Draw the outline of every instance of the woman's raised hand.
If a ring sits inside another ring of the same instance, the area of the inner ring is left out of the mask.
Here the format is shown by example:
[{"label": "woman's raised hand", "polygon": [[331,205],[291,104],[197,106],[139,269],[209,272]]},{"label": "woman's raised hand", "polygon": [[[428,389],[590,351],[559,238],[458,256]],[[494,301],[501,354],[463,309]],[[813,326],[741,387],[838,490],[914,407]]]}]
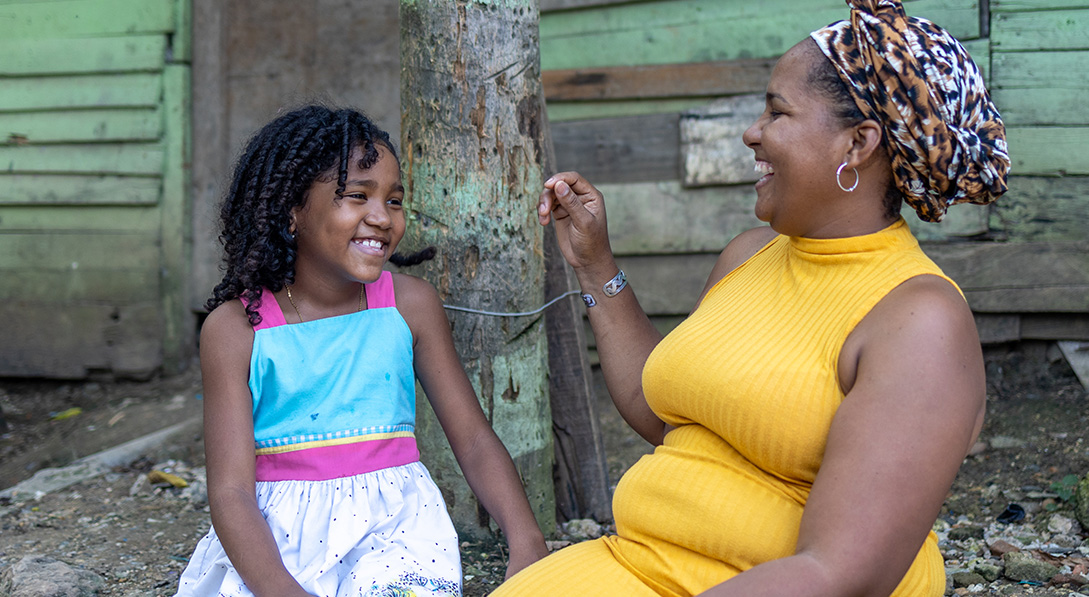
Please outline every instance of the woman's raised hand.
[{"label": "woman's raised hand", "polygon": [[538,205],[538,218],[543,226],[554,220],[558,244],[565,258],[572,267],[576,269],[613,260],[609,243],[603,194],[577,172],[560,172],[545,181]]}]

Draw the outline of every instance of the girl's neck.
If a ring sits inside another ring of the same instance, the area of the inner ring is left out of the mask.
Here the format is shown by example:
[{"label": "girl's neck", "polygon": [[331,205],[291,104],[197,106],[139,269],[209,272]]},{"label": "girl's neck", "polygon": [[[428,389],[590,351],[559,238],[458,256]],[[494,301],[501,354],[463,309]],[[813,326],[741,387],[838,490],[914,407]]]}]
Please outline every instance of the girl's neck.
[{"label": "girl's neck", "polygon": [[297,276],[295,283],[286,287],[277,295],[290,323],[294,323],[344,315],[364,310],[367,305],[366,300],[365,285],[359,282],[350,282],[334,285],[313,283]]}]

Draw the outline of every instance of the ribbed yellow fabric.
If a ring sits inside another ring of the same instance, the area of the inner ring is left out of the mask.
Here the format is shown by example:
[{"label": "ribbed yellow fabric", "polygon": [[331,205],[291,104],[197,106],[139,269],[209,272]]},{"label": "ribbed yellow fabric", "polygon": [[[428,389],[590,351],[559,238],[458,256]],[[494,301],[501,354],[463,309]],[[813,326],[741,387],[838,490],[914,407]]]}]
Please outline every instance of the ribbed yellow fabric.
[{"label": "ribbed yellow fabric", "polygon": [[[617,535],[546,559],[541,574],[531,569],[503,587],[496,595],[547,595],[588,594],[586,587],[621,587],[620,571],[626,571],[658,595],[694,595],[762,562],[794,553],[800,517],[821,462],[829,426],[844,396],[836,377],[840,349],[852,329],[889,291],[910,278],[928,273],[949,280],[921,249],[902,219],[879,233],[843,239],[813,239],[779,236],[721,281],[710,291],[696,311],[654,349],[643,371],[643,388],[649,404],[662,419],[675,427],[653,454],[644,457],[624,475],[613,496]],[[935,535],[931,533],[893,597],[938,597],[945,592],[945,574]],[[618,565],[587,570],[588,554],[602,552],[605,547]],[[560,579],[566,575],[578,578],[567,593]]]}]

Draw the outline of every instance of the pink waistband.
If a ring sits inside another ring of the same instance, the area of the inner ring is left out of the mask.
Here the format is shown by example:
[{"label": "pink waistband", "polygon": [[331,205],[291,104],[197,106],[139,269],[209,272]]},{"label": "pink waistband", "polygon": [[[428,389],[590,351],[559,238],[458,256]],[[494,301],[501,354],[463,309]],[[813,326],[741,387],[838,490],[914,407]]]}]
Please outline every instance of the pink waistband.
[{"label": "pink waistband", "polygon": [[298,480],[316,481],[347,477],[411,463],[420,460],[415,437],[394,438],[312,448],[294,451],[256,456],[256,481],[275,481]]}]

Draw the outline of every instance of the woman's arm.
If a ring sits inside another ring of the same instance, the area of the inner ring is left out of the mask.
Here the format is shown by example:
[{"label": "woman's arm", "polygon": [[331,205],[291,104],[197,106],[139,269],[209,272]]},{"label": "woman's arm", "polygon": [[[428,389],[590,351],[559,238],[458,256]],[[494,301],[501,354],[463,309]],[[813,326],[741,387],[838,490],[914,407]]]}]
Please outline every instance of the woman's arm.
[{"label": "woman's arm", "polygon": [[248,386],[249,364],[253,342],[253,331],[239,300],[223,304],[209,314],[202,328],[200,343],[200,359],[203,382],[204,432],[209,501],[214,528],[231,562],[255,595],[308,595],[291,576],[283,565],[278,548],[256,502],[254,439],[252,415],[252,400]]},{"label": "woman's arm", "polygon": [[980,430],[985,406],[985,377],[980,345],[970,309],[954,287],[937,276],[919,276],[891,291],[862,321],[845,343],[840,362],[840,381],[847,394],[833,421],[822,464],[803,513],[796,555],[763,564],[703,593],[709,597],[781,595],[850,597],[891,594],[910,566],[938,514],[962,460]]},{"label": "woman's arm", "polygon": [[558,244],[565,258],[574,269],[582,291],[595,297],[596,305],[587,310],[607,388],[618,410],[627,423],[648,442],[656,445],[662,443],[666,425],[650,409],[643,394],[641,379],[643,367],[650,353],[662,338],[639,304],[631,284],[614,297],[606,297],[602,287],[619,272],[609,243],[603,195],[579,173],[563,172],[552,176],[545,184],[538,207],[539,219],[542,225],[554,222]]},{"label": "woman's arm", "polygon": [[399,310],[412,329],[415,372],[449,441],[453,453],[471,489],[503,531],[510,551],[507,578],[547,554],[542,532],[537,524],[512,459],[486,419],[456,351],[447,318],[435,289],[426,281],[408,276],[394,275]]}]

